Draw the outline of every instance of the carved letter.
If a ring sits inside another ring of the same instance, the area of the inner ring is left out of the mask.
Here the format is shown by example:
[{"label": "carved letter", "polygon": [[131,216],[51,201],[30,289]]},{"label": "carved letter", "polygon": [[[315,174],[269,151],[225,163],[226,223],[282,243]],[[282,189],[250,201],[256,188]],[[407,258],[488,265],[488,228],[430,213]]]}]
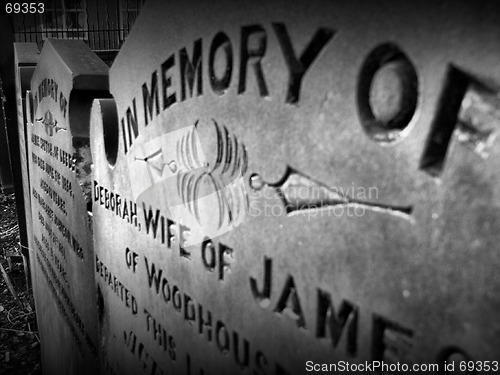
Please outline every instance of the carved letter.
[{"label": "carved letter", "polygon": [[331,337],[332,345],[335,349],[339,342],[344,328],[348,323],[349,325],[347,332],[347,353],[351,356],[355,356],[357,352],[357,332],[358,310],[356,305],[344,300],[337,315],[335,313],[330,294],[328,292],[318,289],[317,298],[317,316],[316,337],[321,338],[326,337],[326,329],[328,324]]},{"label": "carved letter", "polygon": [[272,259],[265,257],[264,260],[264,279],[262,291],[258,290],[257,282],[252,276],[250,279],[250,285],[253,297],[259,305],[263,308],[269,307],[270,301],[271,289],[272,267]]},{"label": "carved letter", "polygon": [[276,307],[273,311],[281,313],[285,312],[288,315],[295,320],[298,326],[304,328],[306,326],[297,290],[294,281],[293,277],[289,275],[286,283],[283,290]]},{"label": "carved letter", "polygon": [[[209,55],[209,78],[212,89],[216,94],[221,95],[227,90],[231,82],[233,66],[233,52],[231,43],[227,35],[220,31],[214,38],[211,45]],[[224,74],[221,78],[217,77],[215,73],[214,62],[215,64],[215,55],[220,47],[224,51],[226,63]]]},{"label": "carved letter", "polygon": [[192,97],[194,93],[194,88],[195,78],[197,75],[197,94],[199,97],[202,93],[202,40],[200,38],[194,42],[192,62],[190,60],[186,48],[181,49],[179,53],[181,85],[181,101],[186,100],[186,79],[188,84],[190,92],[190,96]]},{"label": "carved letter", "polygon": [[152,121],[153,115],[153,104],[155,104],[156,110],[156,115],[159,115],[159,104],[158,91],[157,78],[157,74],[156,70],[152,73],[151,82],[151,90],[149,91],[146,82],[142,86],[143,99],[144,107],[145,125],[148,125],[148,116]]},{"label": "carved letter", "polygon": [[286,100],[287,103],[297,103],[299,100],[302,80],[307,70],[312,64],[323,48],[334,35],[335,31],[331,29],[323,28],[318,29],[314,36],[301,55],[298,60],[296,56],[287,29],[283,23],[272,23],[289,71],[289,78],[287,95]]},{"label": "carved letter", "polygon": [[[241,33],[240,68],[240,73],[238,91],[239,95],[246,90],[246,84],[247,66],[250,59],[254,59],[253,65],[261,97],[268,96],[269,94],[262,70],[261,60],[265,54],[267,47],[267,36],[263,27],[259,25],[252,25],[250,26],[242,27]],[[256,34],[258,38],[257,43],[257,47],[249,51],[249,39],[252,34]]]}]

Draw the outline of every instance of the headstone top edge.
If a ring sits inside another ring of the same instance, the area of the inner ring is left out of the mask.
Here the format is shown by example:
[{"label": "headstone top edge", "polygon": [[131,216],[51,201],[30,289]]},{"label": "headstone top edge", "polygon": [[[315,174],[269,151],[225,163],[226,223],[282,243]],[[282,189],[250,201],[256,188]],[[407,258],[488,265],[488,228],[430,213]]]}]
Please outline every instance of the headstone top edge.
[{"label": "headstone top edge", "polygon": [[58,55],[63,65],[65,65],[73,77],[85,75],[88,76],[100,76],[107,77],[109,72],[109,68],[89,47],[86,43],[80,40],[69,40],[48,38],[45,42],[42,51],[42,56],[44,55],[44,51],[50,49]]},{"label": "headstone top edge", "polygon": [[36,43],[28,42],[14,42],[14,48],[16,59],[16,65],[28,65],[37,64],[40,56],[40,51]]}]

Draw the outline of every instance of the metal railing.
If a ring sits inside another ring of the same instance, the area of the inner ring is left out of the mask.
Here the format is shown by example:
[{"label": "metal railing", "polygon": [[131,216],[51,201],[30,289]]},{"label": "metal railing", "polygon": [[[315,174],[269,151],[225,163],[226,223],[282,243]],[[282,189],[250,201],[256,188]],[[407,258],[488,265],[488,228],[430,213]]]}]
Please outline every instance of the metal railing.
[{"label": "metal railing", "polygon": [[[54,0],[52,5],[47,5],[46,14],[13,14],[14,33],[16,42],[33,42],[41,45],[46,38],[79,39],[85,41],[93,51],[106,51],[119,50],[129,33],[136,19],[145,0],[108,0],[99,2],[92,0],[83,1],[78,0],[78,4],[83,4],[82,8],[77,8],[77,0]],[[73,1],[75,4],[74,8],[67,8]],[[70,22],[77,23],[75,28]]]}]

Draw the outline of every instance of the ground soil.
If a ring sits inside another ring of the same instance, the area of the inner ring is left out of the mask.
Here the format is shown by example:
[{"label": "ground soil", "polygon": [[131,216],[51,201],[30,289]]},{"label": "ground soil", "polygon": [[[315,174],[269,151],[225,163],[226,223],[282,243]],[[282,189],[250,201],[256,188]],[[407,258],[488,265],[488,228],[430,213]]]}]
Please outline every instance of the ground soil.
[{"label": "ground soil", "polygon": [[[5,194],[0,189],[0,231],[1,237],[0,262],[4,268],[17,296],[17,299],[9,289],[6,281],[0,272],[0,375],[23,374],[41,375],[40,358],[40,344],[36,324],[36,319],[31,285],[27,285],[23,264],[19,257],[20,253],[19,234],[14,194]],[[11,259],[10,265],[7,258]]]}]

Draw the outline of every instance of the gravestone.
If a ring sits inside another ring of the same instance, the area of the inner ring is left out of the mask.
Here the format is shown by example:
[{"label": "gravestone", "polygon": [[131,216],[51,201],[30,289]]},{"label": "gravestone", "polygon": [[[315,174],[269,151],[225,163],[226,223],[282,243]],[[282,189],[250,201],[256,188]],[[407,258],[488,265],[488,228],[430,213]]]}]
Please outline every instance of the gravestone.
[{"label": "gravestone", "polygon": [[27,134],[28,130],[27,126],[28,122],[26,118],[26,97],[29,95],[31,79],[35,70],[40,53],[36,43],[14,43],[15,70],[17,111],[17,118],[20,158],[20,172],[22,176],[22,180],[23,201],[17,201],[18,209],[18,218],[20,234],[20,243],[22,246],[22,252],[27,282],[27,286],[31,285],[28,263],[29,253],[29,244],[33,242],[31,238],[32,230],[31,220],[25,220],[31,217],[30,190],[29,182],[28,163],[29,158],[28,151],[28,139]]},{"label": "gravestone", "polygon": [[108,88],[108,67],[81,41],[47,39],[44,44],[36,69],[33,75],[27,105],[29,170],[31,202],[32,240],[30,255],[37,319],[40,335],[43,372],[49,374],[92,374],[98,372],[97,303],[93,268],[94,262],[92,238],[91,195],[91,164],[89,138],[90,111],[93,98],[105,96]]},{"label": "gravestone", "polygon": [[500,232],[499,141],[500,26],[496,18],[498,2],[423,2],[241,1],[220,1],[216,3],[148,1],[110,71],[111,99],[94,100],[92,111],[93,194],[95,273],[98,288],[102,370],[110,374],[305,374],[323,368],[394,373],[420,369],[461,373],[464,363],[479,371],[483,362],[500,360],[498,273]]}]

